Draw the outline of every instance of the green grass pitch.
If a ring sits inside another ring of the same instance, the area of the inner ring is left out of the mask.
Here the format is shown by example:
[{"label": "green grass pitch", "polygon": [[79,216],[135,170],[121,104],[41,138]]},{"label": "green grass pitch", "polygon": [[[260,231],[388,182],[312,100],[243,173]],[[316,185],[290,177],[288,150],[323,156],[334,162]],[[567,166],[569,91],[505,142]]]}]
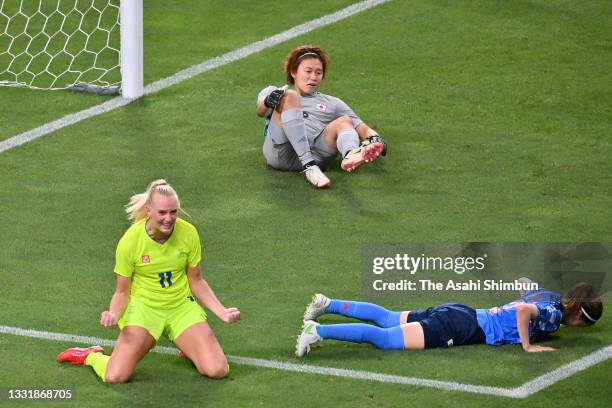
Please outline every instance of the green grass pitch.
[{"label": "green grass pitch", "polygon": [[[112,296],[115,245],[128,224],[122,208],[130,195],[162,176],[176,187],[202,238],[204,275],[224,303],[242,309],[243,322],[229,327],[212,316],[210,321],[227,354],[489,386],[514,387],[612,343],[612,324],[607,312],[596,326],[581,331],[564,328],[548,344],[559,349],[556,353],[531,355],[516,347],[475,346],[423,352],[384,352],[365,346],[326,342],[301,361],[292,355],[304,306],[317,290],[337,298],[360,298],[362,242],[516,242],[611,241],[612,209],[612,58],[612,5],[606,1],[393,1],[199,76],[111,112],[70,126],[26,145],[0,153],[2,236],[0,248],[0,325],[115,339],[118,331],[101,329],[97,320]],[[521,400],[233,365],[228,380],[214,381],[201,377],[188,363],[172,355],[150,354],[139,366],[130,384],[104,386],[89,368],[58,365],[53,358],[71,344],[1,334],[0,339],[0,387],[73,387],[78,395],[75,401],[47,406],[304,406],[555,406],[608,406],[611,362],[602,363]],[[291,47],[306,43],[320,44],[333,58],[322,92],[342,97],[390,143],[389,156],[348,175],[335,167],[327,173],[333,182],[329,191],[314,191],[300,174],[277,172],[266,168],[261,152],[261,120],[254,113],[256,95],[265,85],[283,83],[282,60]],[[205,1],[161,2],[145,1],[145,83],[150,83],[188,67],[350,5],[349,0],[299,2]],[[93,95],[0,88],[0,141],[106,100]],[[407,299],[384,304],[391,308],[421,307]]]}]

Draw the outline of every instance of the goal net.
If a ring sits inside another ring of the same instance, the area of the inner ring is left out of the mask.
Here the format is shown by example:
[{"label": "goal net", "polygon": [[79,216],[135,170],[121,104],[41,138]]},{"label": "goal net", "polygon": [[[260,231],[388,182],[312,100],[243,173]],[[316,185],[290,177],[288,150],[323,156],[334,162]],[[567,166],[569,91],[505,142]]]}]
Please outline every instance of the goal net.
[{"label": "goal net", "polygon": [[93,88],[102,89],[101,93],[116,93],[121,85],[120,48],[120,0],[0,0],[0,85],[54,90],[70,88],[74,89]]}]

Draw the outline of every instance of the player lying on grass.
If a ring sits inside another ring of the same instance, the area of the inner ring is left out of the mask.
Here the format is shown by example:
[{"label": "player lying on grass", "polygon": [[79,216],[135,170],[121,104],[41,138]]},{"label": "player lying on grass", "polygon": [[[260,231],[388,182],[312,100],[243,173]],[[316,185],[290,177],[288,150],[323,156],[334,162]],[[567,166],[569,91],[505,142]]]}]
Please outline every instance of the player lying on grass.
[{"label": "player lying on grass", "polygon": [[229,368],[224,352],[207,322],[206,314],[194,297],[227,324],[240,320],[240,311],[235,308],[225,308],[203,278],[200,264],[201,256],[200,238],[195,227],[179,217],[180,203],[176,192],[164,179],[150,183],[145,193],[134,195],[126,209],[133,224],[124,234],[117,247],[115,271],[117,280],[115,292],[111,300],[109,310],[101,313],[101,325],[105,327],[119,325],[121,331],[111,356],[104,355],[101,347],[71,348],[58,355],[57,361],[91,366],[99,377],[106,383],[125,382],[131,377],[138,363],[153,347],[162,334],[174,342],[193,363],[198,371],[205,376],[219,378],[226,376]]},{"label": "player lying on grass", "polygon": [[284,63],[287,83],[293,85],[293,89],[285,87],[268,86],[259,93],[256,106],[257,115],[265,118],[263,153],[268,165],[278,170],[295,171],[303,171],[308,181],[317,188],[328,188],[331,182],[321,170],[326,168],[329,163],[340,153],[343,159],[341,165],[342,170],[351,171],[365,162],[373,161],[380,155],[385,155],[387,147],[382,138],[359,118],[347,104],[338,98],[317,92],[324,78],[330,61],[328,55],[318,46],[305,45],[293,49],[286,58]]},{"label": "player lying on grass", "polygon": [[[562,299],[558,294],[543,289],[522,293],[519,300],[502,306],[489,309],[476,309],[460,304],[445,304],[421,310],[395,312],[371,303],[331,299],[317,293],[305,311],[303,329],[297,340],[296,355],[302,357],[308,353],[312,344],[325,339],[330,339],[361,343],[369,343],[381,349],[404,350],[418,350],[430,348],[445,348],[453,346],[472,344],[521,344],[526,352],[554,351],[554,348],[531,344],[558,330],[560,324],[571,326],[585,326],[594,324],[602,315],[603,304],[590,284],[580,283],[569,289]],[[377,326],[359,323],[323,325],[314,321],[317,317],[329,313],[374,322]]]}]

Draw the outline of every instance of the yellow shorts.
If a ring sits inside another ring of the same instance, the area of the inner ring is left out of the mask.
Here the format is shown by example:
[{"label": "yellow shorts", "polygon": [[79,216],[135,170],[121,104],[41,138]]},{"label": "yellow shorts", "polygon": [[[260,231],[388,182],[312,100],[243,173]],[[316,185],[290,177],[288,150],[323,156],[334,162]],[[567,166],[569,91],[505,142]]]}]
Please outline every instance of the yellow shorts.
[{"label": "yellow shorts", "polygon": [[175,308],[166,310],[162,310],[151,307],[136,299],[131,299],[117,325],[122,329],[127,326],[136,326],[141,327],[148,331],[156,342],[163,333],[170,340],[174,342],[181,333],[188,328],[197,323],[207,321],[207,315],[197,302],[192,297],[188,297],[182,304]]}]

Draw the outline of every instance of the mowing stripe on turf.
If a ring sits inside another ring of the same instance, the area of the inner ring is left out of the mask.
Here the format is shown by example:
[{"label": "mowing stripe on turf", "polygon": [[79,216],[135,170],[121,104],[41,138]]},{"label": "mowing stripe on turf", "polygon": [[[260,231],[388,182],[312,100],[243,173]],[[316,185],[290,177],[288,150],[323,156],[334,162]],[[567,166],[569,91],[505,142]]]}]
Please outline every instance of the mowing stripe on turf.
[{"label": "mowing stripe on turf", "polygon": [[[338,11],[307,22],[275,35],[227,53],[223,55],[209,59],[199,64],[180,71],[169,77],[157,81],[148,85],[144,89],[144,95],[152,94],[168,87],[189,79],[195,76],[244,58],[286,41],[339,21],[391,0],[364,0]],[[116,109],[131,103],[134,99],[117,97],[108,101],[76,113],[67,115],[62,118],[12,137],[0,142],[0,153],[29,142],[63,128],[87,119]]]},{"label": "mowing stripe on turf", "polygon": [[[233,356],[228,356],[229,361],[235,364],[261,367],[296,372],[381,382],[419,386],[451,391],[455,391],[484,394],[514,398],[525,398],[555,383],[612,357],[612,344],[588,355],[540,376],[516,388],[506,388],[457,383],[458,382],[441,381],[356,370],[289,363],[280,361]],[[35,338],[93,345],[114,346],[115,341],[108,339],[42,331],[0,325],[0,333]],[[157,346],[151,351],[166,354],[178,354],[178,349],[171,347]]]}]

